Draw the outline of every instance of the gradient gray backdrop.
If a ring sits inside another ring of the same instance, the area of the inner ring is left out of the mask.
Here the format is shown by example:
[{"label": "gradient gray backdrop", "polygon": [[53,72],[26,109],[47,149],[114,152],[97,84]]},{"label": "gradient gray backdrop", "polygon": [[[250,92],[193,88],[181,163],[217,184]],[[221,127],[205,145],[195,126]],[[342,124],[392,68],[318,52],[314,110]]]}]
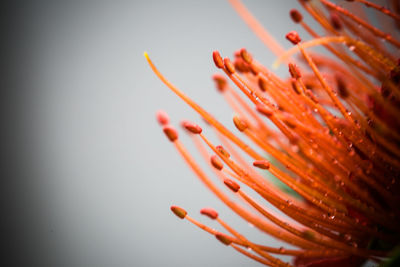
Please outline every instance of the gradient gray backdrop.
[{"label": "gradient gray backdrop", "polygon": [[[1,257],[11,266],[257,266],[255,262],[243,257],[185,221],[180,221],[169,210],[170,204],[182,205],[195,217],[210,225],[214,225],[209,219],[200,217],[198,210],[204,206],[214,206],[226,218],[244,232],[267,244],[274,244],[272,239],[261,235],[221,205],[215,197],[205,189],[184,163],[162,133],[154,118],[155,111],[161,108],[169,113],[175,126],[183,117],[201,122],[196,114],[166,88],[152,73],[143,56],[144,50],[148,52],[157,65],[168,78],[227,125],[231,125],[232,114],[214,88],[210,76],[216,71],[210,53],[217,48],[224,56],[231,56],[234,50],[245,46],[262,62],[269,67],[275,58],[251,32],[226,1],[120,1],[15,1],[1,4],[2,36],[2,113],[6,119],[2,132],[3,150],[2,165],[6,167],[2,177],[3,183],[2,242],[6,245]],[[290,30],[300,28],[291,22],[288,15],[290,9],[298,6],[296,1],[265,1],[243,0],[247,6],[286,48],[290,46],[283,36]]]}]

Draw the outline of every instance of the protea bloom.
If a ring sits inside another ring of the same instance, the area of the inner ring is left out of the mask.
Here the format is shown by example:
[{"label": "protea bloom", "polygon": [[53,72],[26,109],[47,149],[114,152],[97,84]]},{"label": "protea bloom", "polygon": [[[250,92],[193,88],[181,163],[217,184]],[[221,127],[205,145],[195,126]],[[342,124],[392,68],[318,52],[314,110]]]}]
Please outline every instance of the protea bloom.
[{"label": "protea bloom", "polygon": [[[395,56],[400,44],[390,33],[400,22],[398,2],[393,0],[394,12],[364,0],[356,0],[354,5],[370,7],[390,17],[394,22],[392,28],[378,29],[368,21],[327,0],[313,1],[299,1],[305,9],[321,26],[326,34],[320,35],[304,22],[300,11],[290,10],[290,17],[308,32],[312,39],[305,42],[294,30],[285,36],[295,46],[286,53],[259,24],[239,1],[231,0],[232,5],[266,45],[278,56],[277,64],[284,63],[288,65],[290,77],[282,79],[256,61],[246,49],[236,51],[233,62],[228,58],[223,59],[217,51],[213,51],[214,64],[226,75],[214,74],[215,85],[236,112],[233,121],[239,133],[234,134],[166,79],[156,68],[146,53],[146,57],[155,74],[176,94],[198,113],[218,134],[222,145],[212,143],[199,125],[186,121],[181,124],[190,133],[204,158],[209,161],[218,178],[244,203],[233,202],[200,167],[179,140],[177,130],[169,124],[168,116],[163,112],[158,112],[157,117],[165,133],[194,172],[217,197],[241,217],[265,233],[296,247],[298,249],[275,248],[252,242],[220,218],[215,210],[206,207],[200,213],[217,221],[226,231],[221,233],[189,217],[184,209],[173,205],[171,209],[178,217],[188,220],[241,253],[263,264],[274,266],[290,266],[274,255],[280,254],[294,256],[293,264],[300,266],[357,266],[368,260],[379,263],[387,259],[400,240],[399,176],[400,171],[400,62]],[[275,207],[282,214],[277,214],[249,195],[248,190],[252,190]],[[261,172],[269,172],[287,187],[278,186],[263,176]],[[324,46],[331,54],[325,55],[310,52],[309,47]],[[252,142],[253,147],[243,142],[243,137]],[[228,79],[234,84],[236,89],[230,86]]]}]

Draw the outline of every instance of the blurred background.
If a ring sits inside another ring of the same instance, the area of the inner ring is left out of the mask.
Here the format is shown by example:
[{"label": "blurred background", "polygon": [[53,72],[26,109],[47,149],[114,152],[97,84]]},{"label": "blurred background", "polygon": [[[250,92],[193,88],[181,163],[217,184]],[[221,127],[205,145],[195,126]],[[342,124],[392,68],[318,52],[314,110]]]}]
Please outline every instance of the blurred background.
[{"label": "blurred background", "polygon": [[[174,204],[185,207],[192,216],[212,226],[213,222],[200,216],[198,210],[205,206],[215,207],[224,218],[243,232],[265,244],[279,246],[274,240],[262,234],[226,209],[195,177],[165,137],[155,119],[154,113],[161,108],[169,113],[173,124],[178,126],[181,119],[190,119],[204,125],[195,113],[163,85],[150,70],[143,55],[146,50],[164,75],[226,125],[231,126],[232,113],[214,87],[211,76],[216,70],[211,57],[212,51],[218,49],[223,56],[231,56],[235,50],[245,46],[261,62],[270,67],[275,58],[246,26],[227,1],[122,1],[87,1],[11,1],[1,3],[2,37],[2,114],[6,120],[2,130],[3,150],[2,201],[3,241],[6,246],[2,257],[8,266],[258,266],[255,262],[240,255],[219,243],[216,239],[185,221],[180,221],[170,211],[169,207]],[[262,23],[287,48],[291,47],[283,37],[288,31],[300,28],[290,20],[288,13],[291,8],[298,8],[297,2],[290,0],[269,1],[243,0],[245,4]],[[191,145],[186,135],[180,131],[183,141]],[[277,71],[285,76],[287,71],[284,67]]]}]

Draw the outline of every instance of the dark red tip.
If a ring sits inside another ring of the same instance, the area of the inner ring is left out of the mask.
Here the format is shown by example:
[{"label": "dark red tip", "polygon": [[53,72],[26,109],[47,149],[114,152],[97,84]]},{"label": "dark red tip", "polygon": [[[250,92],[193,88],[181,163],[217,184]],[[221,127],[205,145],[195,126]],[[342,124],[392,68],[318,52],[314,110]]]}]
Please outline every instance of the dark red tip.
[{"label": "dark red tip", "polygon": [[161,125],[167,125],[169,122],[169,118],[168,114],[164,111],[162,110],[160,110],[156,112],[156,116],[157,120],[160,124]]},{"label": "dark red tip", "polygon": [[332,25],[335,29],[339,31],[340,30],[342,29],[342,22],[341,22],[339,17],[337,13],[333,12],[331,12],[330,15],[330,21]]},{"label": "dark red tip", "polygon": [[248,53],[248,51],[244,48],[243,48],[240,50],[240,54],[242,58],[246,63],[251,64],[253,59],[250,53]]},{"label": "dark red tip", "polygon": [[212,77],[216,85],[217,89],[221,92],[222,92],[226,89],[227,83],[227,82],[226,78],[222,75],[218,73],[215,73]]},{"label": "dark red tip", "polygon": [[219,144],[216,148],[218,152],[220,152],[224,157],[229,158],[230,156],[230,154],[220,145]]},{"label": "dark red tip", "polygon": [[232,243],[232,241],[230,237],[222,233],[216,233],[215,236],[219,241],[228,246]]},{"label": "dark red tip", "polygon": [[242,73],[248,73],[250,70],[249,65],[245,63],[245,61],[241,58],[236,58],[233,63],[236,70]]},{"label": "dark red tip", "polygon": [[270,162],[266,160],[257,160],[253,162],[253,166],[263,169],[269,169],[270,167]]},{"label": "dark red tip", "polygon": [[235,72],[235,68],[233,63],[231,62],[229,58],[225,57],[227,58],[224,58],[223,62],[224,62],[225,69],[227,70],[229,74],[233,74]]},{"label": "dark red tip", "polygon": [[234,116],[233,119],[234,124],[239,131],[242,132],[248,128],[248,124],[243,120],[237,116]]},{"label": "dark red tip", "polygon": [[298,126],[290,120],[290,116],[287,114],[286,114],[282,117],[284,117],[283,120],[284,122],[289,128],[294,129]]},{"label": "dark red tip", "polygon": [[268,117],[272,115],[273,113],[274,112],[265,105],[263,104],[257,104],[256,106],[256,110],[260,113]]},{"label": "dark red tip", "polygon": [[296,79],[292,78],[291,78],[290,82],[293,90],[297,93],[295,94],[301,94],[300,88],[296,85]]},{"label": "dark red tip", "polygon": [[301,74],[300,70],[297,65],[290,63],[289,64],[289,72],[292,78],[297,79],[301,78]]},{"label": "dark red tip", "polygon": [[336,76],[337,87],[339,95],[343,98],[347,98],[349,96],[349,92],[346,85],[345,81],[339,76]]},{"label": "dark red tip", "polygon": [[258,83],[259,87],[263,92],[267,91],[268,87],[268,83],[267,83],[266,79],[261,76],[259,76],[258,79]]},{"label": "dark red tip", "polygon": [[218,216],[218,211],[217,213],[214,209],[210,208],[204,208],[200,210],[200,213],[207,216],[212,219],[216,219]]},{"label": "dark red tip", "polygon": [[290,41],[291,43],[295,45],[299,43],[301,40],[300,36],[299,35],[296,31],[292,31],[290,32],[286,35],[286,39]]},{"label": "dark red tip", "polygon": [[232,191],[236,193],[240,188],[240,187],[237,183],[230,179],[225,179],[224,182],[225,185],[229,187]]},{"label": "dark red tip", "polygon": [[219,159],[217,155],[213,155],[212,157],[211,155],[210,161],[214,168],[216,168],[218,170],[222,170],[223,168],[223,164],[221,160]]},{"label": "dark red tip", "polygon": [[253,75],[257,76],[260,71],[258,67],[254,64],[250,64],[249,67],[249,68]]},{"label": "dark red tip", "polygon": [[178,139],[178,133],[174,127],[170,125],[166,125],[163,127],[163,131],[170,141],[173,142]]},{"label": "dark red tip", "polygon": [[302,21],[303,17],[300,12],[296,9],[292,9],[291,11],[290,9],[290,16],[295,23],[300,23]]},{"label": "dark red tip", "polygon": [[171,206],[170,208],[173,213],[178,217],[182,219],[184,219],[186,217],[187,213],[184,209],[177,206]]},{"label": "dark red tip", "polygon": [[213,59],[216,66],[221,69],[224,67],[224,63],[222,58],[219,52],[217,51],[213,51]]},{"label": "dark red tip", "polygon": [[181,125],[188,131],[194,134],[200,134],[202,132],[202,128],[196,124],[192,123],[188,121],[182,121]]},{"label": "dark red tip", "polygon": [[317,98],[310,89],[307,89],[305,92],[308,97],[315,103],[319,103],[318,99]]}]

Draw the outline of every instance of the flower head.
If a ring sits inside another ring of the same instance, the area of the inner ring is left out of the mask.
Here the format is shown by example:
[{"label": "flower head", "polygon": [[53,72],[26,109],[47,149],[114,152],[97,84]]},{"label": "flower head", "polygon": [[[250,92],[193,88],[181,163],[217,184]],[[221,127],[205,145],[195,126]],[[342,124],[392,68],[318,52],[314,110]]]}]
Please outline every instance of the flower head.
[{"label": "flower head", "polygon": [[[232,5],[243,19],[278,57],[276,64],[287,63],[290,75],[286,78],[280,78],[261,64],[244,48],[237,51],[232,61],[229,57],[222,58],[218,50],[212,53],[214,64],[226,75],[217,74],[213,76],[217,89],[224,95],[236,114],[232,119],[238,133],[232,132],[165,78],[157,69],[146,53],[146,57],[155,74],[206,121],[209,127],[202,129],[199,125],[186,121],[181,124],[192,136],[198,146],[207,146],[212,154],[201,148],[202,154],[223,184],[245,204],[254,207],[251,211],[246,206],[235,202],[201,168],[179,140],[177,130],[170,125],[168,117],[163,111],[156,114],[168,138],[202,182],[223,202],[238,215],[263,232],[298,248],[294,249],[278,248],[254,243],[224,221],[223,216],[210,208],[201,209],[201,213],[216,221],[226,232],[219,232],[194,219],[182,208],[175,206],[170,207],[179,218],[188,220],[239,252],[263,264],[273,266],[290,266],[275,255],[291,255],[295,266],[358,266],[367,260],[380,262],[389,256],[389,251],[398,245],[400,238],[399,177],[400,171],[400,62],[395,56],[400,47],[400,42],[390,34],[390,29],[380,29],[328,0],[312,1],[299,0],[306,12],[318,22],[326,33],[319,36],[306,22],[299,10],[290,10],[291,18],[308,32],[312,39],[302,37],[294,30],[285,35],[294,47],[285,52],[238,0],[230,0]],[[385,14],[398,23],[400,19],[398,13],[364,0],[355,0],[357,7],[365,5]],[[261,202],[255,200],[247,190],[253,191],[287,217],[275,214]],[[210,128],[216,129],[222,145],[213,144],[207,137]],[[332,56],[310,52],[309,47],[324,46]],[[265,177],[263,173],[270,173],[283,184],[278,186]],[[242,154],[252,158],[250,163]],[[248,145],[243,139],[249,140],[252,145]]]}]

